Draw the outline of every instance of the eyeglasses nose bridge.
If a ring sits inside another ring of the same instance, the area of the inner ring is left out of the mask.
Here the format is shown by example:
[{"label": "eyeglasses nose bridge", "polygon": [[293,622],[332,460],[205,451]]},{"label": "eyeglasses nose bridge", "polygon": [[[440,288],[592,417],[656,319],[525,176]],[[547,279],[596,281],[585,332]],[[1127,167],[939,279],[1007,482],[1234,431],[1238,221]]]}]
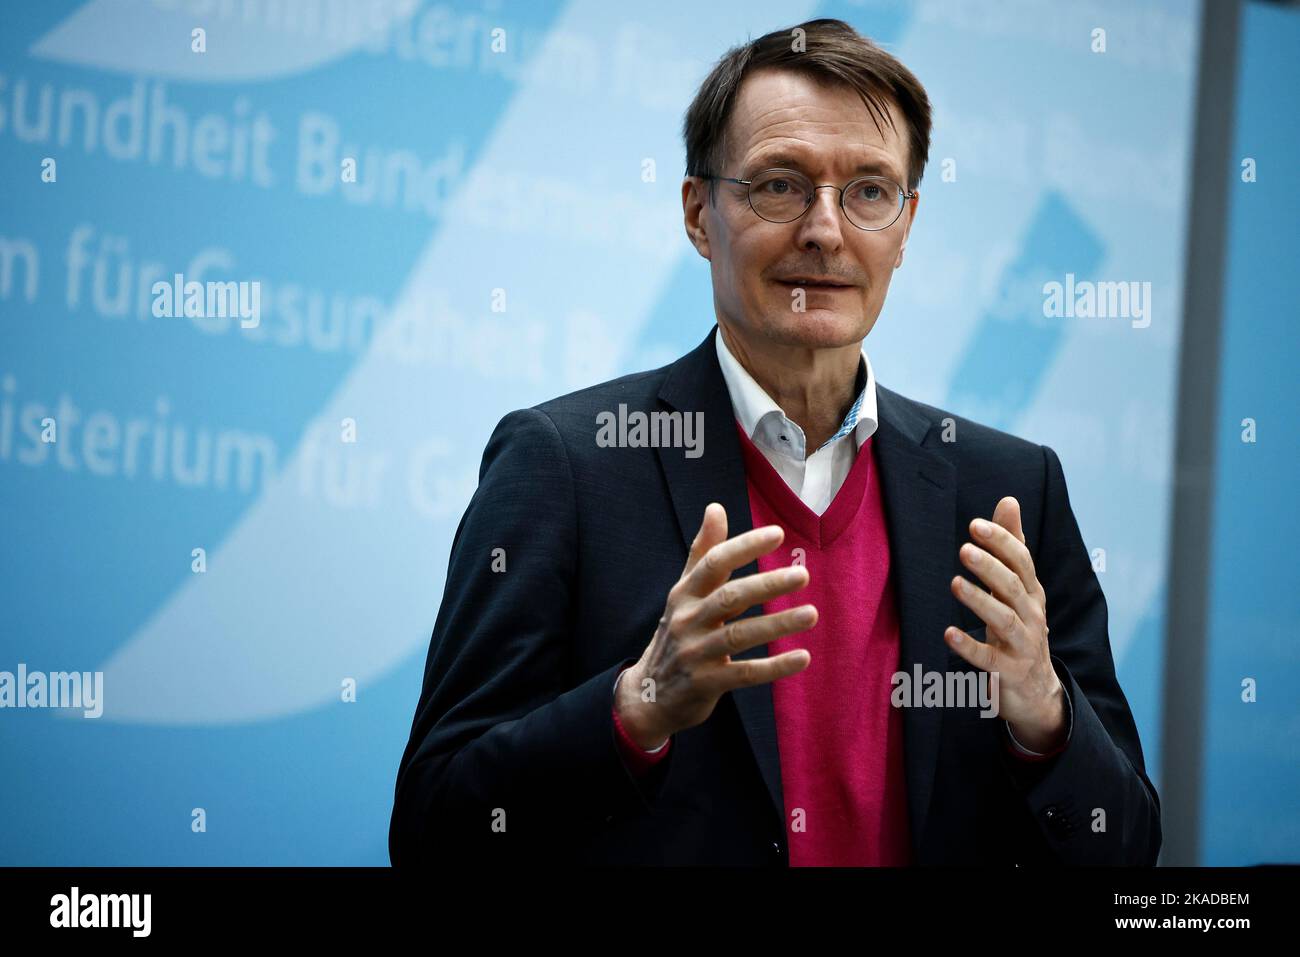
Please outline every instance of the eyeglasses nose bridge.
[{"label": "eyeglasses nose bridge", "polygon": [[810,193],[808,202],[800,216],[801,219],[812,207],[816,200],[816,192],[821,189],[830,189],[835,190],[838,194],[835,201],[836,205],[847,218],[847,212],[843,207],[843,198],[846,187],[840,187],[833,184],[826,184],[822,185],[813,185]]}]

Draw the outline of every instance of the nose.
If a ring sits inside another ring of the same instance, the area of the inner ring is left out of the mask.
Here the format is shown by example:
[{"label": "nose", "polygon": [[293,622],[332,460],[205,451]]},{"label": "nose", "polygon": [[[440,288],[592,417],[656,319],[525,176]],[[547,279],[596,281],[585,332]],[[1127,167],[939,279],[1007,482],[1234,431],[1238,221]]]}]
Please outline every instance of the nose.
[{"label": "nose", "polygon": [[815,188],[813,201],[799,221],[798,241],[801,248],[806,248],[811,244],[824,251],[834,251],[843,246],[843,229],[847,224],[843,219],[843,213],[839,204],[840,193],[836,188],[828,186]]}]

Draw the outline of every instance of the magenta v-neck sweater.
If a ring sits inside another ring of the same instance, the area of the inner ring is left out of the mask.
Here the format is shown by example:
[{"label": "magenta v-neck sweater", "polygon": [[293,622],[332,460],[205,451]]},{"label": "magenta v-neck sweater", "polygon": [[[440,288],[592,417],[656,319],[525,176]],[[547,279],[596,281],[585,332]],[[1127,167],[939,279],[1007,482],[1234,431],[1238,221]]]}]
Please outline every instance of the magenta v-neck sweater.
[{"label": "magenta v-neck sweater", "polygon": [[910,841],[903,752],[903,714],[891,705],[892,675],[898,670],[900,633],[890,576],[890,551],[872,439],[866,440],[830,506],[819,516],[799,499],[737,423],[745,463],[753,528],[775,523],[786,530],[782,545],[757,561],[760,572],[802,562],[810,572],[806,588],[763,604],[764,614],[811,603],[820,614],[813,628],[769,642],[770,656],[805,647],[812,659],[803,671],[772,683],[791,866],[889,866],[910,864]]},{"label": "magenta v-neck sweater", "polygon": [[[769,655],[806,647],[813,656],[807,669],[772,684],[791,865],[909,864],[910,846],[903,757],[902,712],[890,706],[891,678],[899,665],[899,623],[889,582],[890,555],[873,440],[865,441],[835,498],[821,517],[802,503],[736,421],[746,473],[753,528],[776,523],[786,530],[782,546],[757,561],[760,572],[792,564],[798,552],[811,574],[807,588],[763,605],[764,614],[811,602],[819,609],[819,621],[812,629],[769,642]],[[632,774],[640,776],[668,756],[672,739],[654,753],[642,750],[628,735],[615,709],[612,714],[619,751]],[[1066,748],[1067,740],[1043,756],[1018,752],[1007,736],[1007,751],[1022,762],[1046,761]]]},{"label": "magenta v-neck sweater", "polygon": [[[763,614],[812,603],[820,615],[814,628],[769,642],[769,656],[804,647],[812,654],[807,669],[772,684],[791,866],[889,866],[910,864],[910,842],[904,766],[902,711],[891,706],[892,678],[899,665],[899,624],[889,580],[890,552],[872,440],[865,442],[831,504],[821,516],[807,508],[737,423],[747,480],[753,528],[775,523],[786,530],[782,545],[757,561],[760,572],[795,564],[796,556],[811,572],[806,588],[763,604]],[[620,752],[634,774],[640,775],[666,757],[671,740],[657,752],[644,752],[629,738],[615,711],[613,716]]]}]

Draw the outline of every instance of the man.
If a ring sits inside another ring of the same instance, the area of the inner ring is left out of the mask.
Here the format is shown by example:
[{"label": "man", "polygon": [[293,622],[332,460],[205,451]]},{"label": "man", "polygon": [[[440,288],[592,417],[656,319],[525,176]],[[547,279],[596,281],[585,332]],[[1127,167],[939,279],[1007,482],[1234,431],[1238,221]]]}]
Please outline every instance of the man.
[{"label": "man", "polygon": [[1154,864],[1160,844],[1159,805],[1109,650],[1106,604],[1071,510],[1060,462],[1052,450],[906,398],[878,384],[864,348],[915,219],[929,143],[930,107],[923,87],[902,64],[838,20],[816,20],[729,51],[705,81],[686,117],[687,172],[683,193],[686,233],[711,270],[717,325],[697,348],[671,365],[594,386],[503,417],[488,441],[477,490],[457,530],[410,740],[400,765],[390,835],[392,862],[844,865],[959,864]]}]

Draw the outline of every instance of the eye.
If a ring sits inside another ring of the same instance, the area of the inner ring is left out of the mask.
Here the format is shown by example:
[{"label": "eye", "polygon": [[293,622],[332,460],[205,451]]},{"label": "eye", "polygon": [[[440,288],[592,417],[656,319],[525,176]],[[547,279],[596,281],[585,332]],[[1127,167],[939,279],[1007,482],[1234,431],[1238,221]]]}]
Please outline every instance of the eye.
[{"label": "eye", "polygon": [[858,198],[868,202],[877,202],[885,198],[883,188],[877,184],[867,183],[861,185],[857,191]]}]

